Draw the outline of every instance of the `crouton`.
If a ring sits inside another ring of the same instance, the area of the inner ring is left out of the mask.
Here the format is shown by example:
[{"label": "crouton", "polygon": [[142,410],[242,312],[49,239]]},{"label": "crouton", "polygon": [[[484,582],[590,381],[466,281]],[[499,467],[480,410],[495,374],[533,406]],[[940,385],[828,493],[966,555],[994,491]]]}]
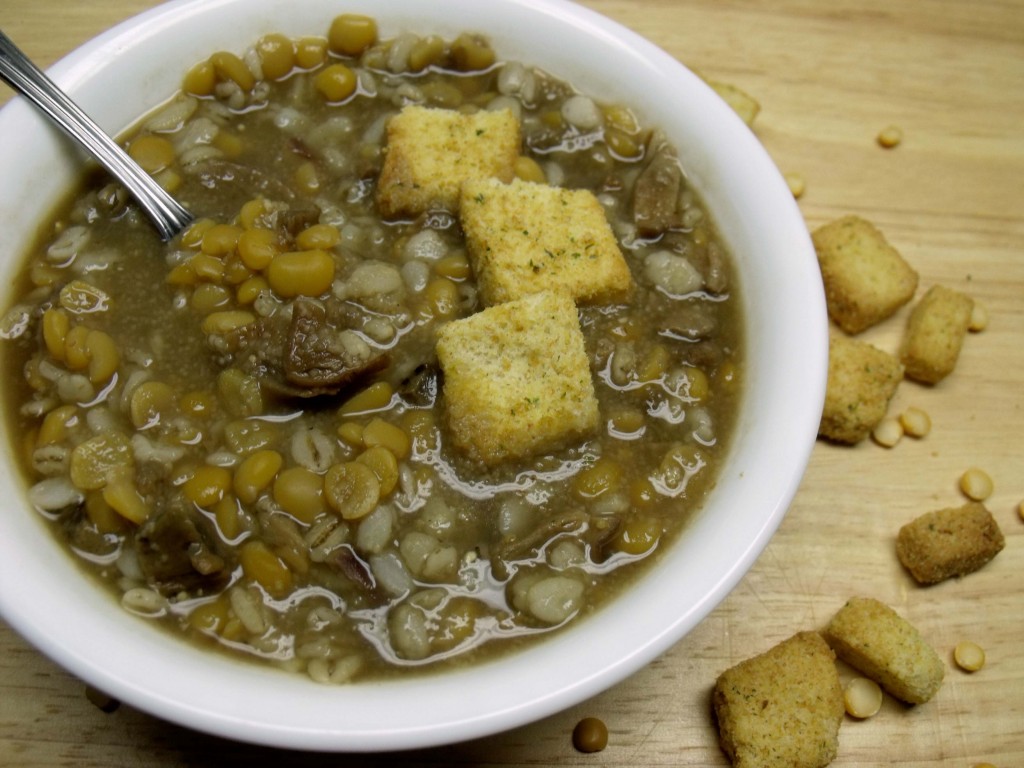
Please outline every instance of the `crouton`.
[{"label": "crouton", "polygon": [[964,294],[937,284],[930,288],[914,308],[909,319],[900,353],[907,376],[921,382],[934,384],[940,381],[952,372],[956,365],[964,339],[969,329],[973,307],[973,300]]},{"label": "crouton", "polygon": [[850,334],[857,334],[890,316],[913,297],[918,284],[918,274],[886,240],[880,231],[870,222],[855,216],[847,216],[822,226],[812,233],[824,284],[828,314],[842,330]]},{"label": "crouton", "polygon": [[570,190],[516,179],[509,185],[493,180],[476,180],[463,183],[460,219],[465,233],[469,254],[483,301],[491,306],[546,289],[559,289],[569,292],[579,304],[611,303],[628,299],[633,287],[632,276],[600,204],[591,191]]},{"label": "crouton", "polygon": [[721,746],[737,768],[818,768],[826,765],[836,757],[839,730],[844,711],[843,694],[832,651],[817,632],[801,632],[760,655],[739,663],[719,676],[713,691],[713,704],[718,726]]},{"label": "crouton", "polygon": [[487,309],[467,318],[449,323],[438,332],[437,353],[444,376],[447,424],[453,444],[472,458],[486,465],[495,465],[507,459],[520,458],[557,446],[594,430],[599,422],[598,406],[576,307],[570,295],[560,292],[543,292]]},{"label": "crouton", "polygon": [[934,584],[949,578],[962,576],[978,570],[995,557],[1004,548],[1005,540],[996,520],[981,502],[970,502],[960,507],[942,509],[921,515],[901,528],[897,536],[896,549],[899,560],[920,584]]},{"label": "crouton", "polygon": [[519,122],[510,110],[491,111],[485,110],[470,114],[449,110],[409,106],[388,121],[384,162],[377,188],[377,204],[385,217],[414,216],[436,207],[457,212],[460,184],[466,179],[494,177],[506,182],[512,179],[522,143]]},{"label": "crouton", "polygon": [[893,696],[908,703],[915,704],[927,702],[940,688],[944,675],[943,663],[932,647],[922,638],[917,629],[888,606],[873,598],[853,597],[833,617],[824,633],[825,639],[841,659],[875,681]]},{"label": "crouton", "polygon": [[903,367],[894,356],[867,343],[834,335],[830,340],[828,375],[825,402],[818,435],[838,442],[853,444],[863,440],[885,415],[890,400],[902,379]]}]

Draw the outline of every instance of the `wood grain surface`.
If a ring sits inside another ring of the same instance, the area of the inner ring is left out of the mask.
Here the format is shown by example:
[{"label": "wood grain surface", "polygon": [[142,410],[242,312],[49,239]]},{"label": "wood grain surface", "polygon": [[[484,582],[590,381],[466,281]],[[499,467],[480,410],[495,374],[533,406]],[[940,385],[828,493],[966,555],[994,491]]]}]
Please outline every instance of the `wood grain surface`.
[{"label": "wood grain surface", "polygon": [[[930,412],[934,431],[924,440],[906,439],[889,451],[867,441],[851,449],[818,443],[792,509],[764,554],[731,595],[687,637],[658,660],[614,688],[568,711],[514,731],[456,746],[396,755],[352,757],[289,753],[233,743],[169,725],[124,705],[107,714],[85,698],[85,687],[0,624],[0,766],[132,766],[480,765],[727,766],[718,745],[708,695],[718,673],[801,630],[820,628],[850,595],[863,594],[881,598],[914,623],[948,664],[945,683],[933,701],[910,709],[887,697],[880,714],[866,721],[845,720],[835,766],[1024,766],[1024,523],[1017,511],[1024,493],[1024,0],[586,0],[591,7],[644,35],[705,76],[735,84],[756,97],[763,107],[754,129],[781,170],[806,179],[800,205],[810,228],[850,212],[872,220],[921,274],[921,291],[938,282],[968,292],[991,313],[988,330],[968,337],[956,373],[935,387],[901,384],[891,410],[917,406]],[[956,480],[970,466],[984,467],[996,481],[988,505],[1007,537],[1006,549],[981,572],[929,588],[918,587],[896,561],[893,544],[899,526],[922,512],[962,503]],[[157,3],[144,0],[1,0],[0,27],[44,66],[116,23]],[[586,714],[602,718],[611,730],[608,749],[589,756],[574,751],[569,737],[575,723]],[[972,675],[955,668],[950,652],[959,640],[972,639],[986,649],[988,664]],[[894,351],[906,320],[905,311],[863,336]],[[896,149],[882,149],[874,139],[890,123],[902,127],[905,139]]]}]

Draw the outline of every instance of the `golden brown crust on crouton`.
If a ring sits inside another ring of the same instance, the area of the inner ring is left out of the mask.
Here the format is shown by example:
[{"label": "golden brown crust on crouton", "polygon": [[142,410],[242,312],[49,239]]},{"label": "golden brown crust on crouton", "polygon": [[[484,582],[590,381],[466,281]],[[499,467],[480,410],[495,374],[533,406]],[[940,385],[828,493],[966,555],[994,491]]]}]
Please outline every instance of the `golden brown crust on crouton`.
[{"label": "golden brown crust on crouton", "polygon": [[448,425],[452,442],[469,456],[488,465],[551,448],[596,429],[600,417],[576,307],[571,297],[563,292],[544,292],[486,309],[470,317],[447,324],[438,332],[437,353],[443,372]]},{"label": "golden brown crust on crouton", "polygon": [[908,377],[926,383],[937,383],[953,371],[956,365],[964,339],[969,329],[974,300],[964,294],[937,284],[929,289],[914,308],[909,319],[901,351],[901,358]]},{"label": "golden brown crust on crouton", "polygon": [[901,528],[897,537],[896,550],[900,561],[920,584],[933,584],[952,577],[962,576],[978,570],[991,560],[1004,548],[1005,540],[996,520],[981,502],[970,502],[960,507],[940,509],[920,516]]},{"label": "golden brown crust on crouton", "polygon": [[483,300],[489,306],[548,289],[559,289],[569,292],[579,304],[610,303],[628,299],[633,287],[632,277],[602,207],[591,191],[571,190],[518,180],[506,185],[491,179],[463,183],[460,216],[470,256]]},{"label": "golden brown crust on crouton", "polygon": [[864,439],[885,415],[889,402],[902,378],[903,367],[895,357],[869,344],[834,335],[830,340],[828,376],[825,402],[819,432],[821,436],[839,442],[852,444]]},{"label": "golden brown crust on crouton", "polygon": [[460,186],[467,179],[495,177],[503,181],[512,180],[521,145],[520,125],[510,110],[491,111],[482,110],[471,115],[449,110],[409,106],[388,121],[384,163],[377,186],[377,203],[385,217],[414,216],[435,207],[457,212]]},{"label": "golden brown crust on crouton", "polygon": [[890,316],[913,297],[918,283],[918,275],[872,223],[856,216],[847,216],[822,226],[812,233],[824,284],[829,316],[847,333],[856,334]]},{"label": "golden brown crust on crouton", "polygon": [[826,640],[841,659],[875,681],[896,698],[909,703],[915,704],[927,702],[940,688],[944,674],[944,666],[934,649],[922,638],[917,629],[888,606],[873,598],[853,597],[833,617],[824,634]]},{"label": "golden brown crust on crouton", "polygon": [[843,695],[832,652],[817,632],[801,632],[764,653],[740,663],[720,675],[713,690],[713,706],[718,723],[720,743],[736,768],[819,768],[834,760],[838,745],[838,732],[844,713]]}]

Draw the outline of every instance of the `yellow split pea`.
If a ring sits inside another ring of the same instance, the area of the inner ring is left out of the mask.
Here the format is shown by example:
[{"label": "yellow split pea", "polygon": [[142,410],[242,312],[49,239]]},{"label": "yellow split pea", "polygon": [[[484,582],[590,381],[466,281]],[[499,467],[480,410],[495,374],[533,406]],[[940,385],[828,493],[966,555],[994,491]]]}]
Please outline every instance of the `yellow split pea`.
[{"label": "yellow split pea", "polygon": [[273,258],[266,270],[266,278],[272,290],[282,298],[293,298],[299,296],[315,297],[324,294],[332,285],[335,274],[335,263],[331,256],[323,250],[308,250],[282,253]]},{"label": "yellow split pea", "polygon": [[325,479],[325,489],[328,502],[346,520],[360,519],[376,508],[381,496],[380,483],[372,468],[363,463],[355,462],[333,465],[328,472]]},{"label": "yellow split pea", "polygon": [[994,488],[994,484],[991,477],[983,470],[977,467],[973,467],[964,472],[959,481],[960,488],[965,495],[970,499],[974,501],[985,501],[993,492]]},{"label": "yellow split pea", "polygon": [[795,199],[801,198],[806,190],[806,182],[802,174],[791,172],[785,174],[784,178],[791,193]]},{"label": "yellow split pea", "polygon": [[852,717],[859,719],[866,719],[874,716],[880,710],[883,699],[881,688],[875,681],[867,678],[858,677],[850,680],[844,688],[844,702],[847,713]]},{"label": "yellow split pea", "polygon": [[314,84],[318,92],[331,102],[340,102],[346,100],[356,92],[357,84],[357,76],[352,70],[343,64],[337,63],[329,66],[318,73],[314,79]]},{"label": "yellow split pea", "polygon": [[256,48],[264,77],[270,80],[277,80],[281,79],[291,72],[295,65],[295,44],[283,34],[274,33],[265,36],[258,41]]},{"label": "yellow split pea", "polygon": [[372,17],[356,14],[343,14],[336,17],[332,22],[328,35],[328,43],[331,50],[335,53],[346,56],[358,56],[377,41],[377,27],[376,22]]},{"label": "yellow split pea", "polygon": [[873,429],[871,434],[876,443],[887,448],[892,448],[899,442],[904,433],[904,428],[901,420],[887,417],[882,419]]},{"label": "yellow split pea", "polygon": [[954,659],[959,667],[965,671],[970,672],[974,672],[979,670],[984,666],[986,658],[984,650],[980,646],[973,642],[969,641],[961,641],[955,646],[954,653]]},{"label": "yellow split pea", "polygon": [[928,413],[918,408],[911,407],[899,415],[899,421],[905,433],[911,437],[920,438],[927,436],[931,429],[931,420]]},{"label": "yellow split pea", "polygon": [[903,132],[901,128],[894,125],[890,125],[878,133],[877,140],[878,144],[884,148],[893,148],[897,146],[901,143],[903,136]]}]

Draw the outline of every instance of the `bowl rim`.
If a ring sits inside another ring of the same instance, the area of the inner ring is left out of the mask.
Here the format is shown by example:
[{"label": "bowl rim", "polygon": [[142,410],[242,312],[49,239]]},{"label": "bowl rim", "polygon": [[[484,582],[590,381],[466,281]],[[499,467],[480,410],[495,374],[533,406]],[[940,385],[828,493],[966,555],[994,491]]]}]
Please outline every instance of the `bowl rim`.
[{"label": "bowl rim", "polygon": [[[220,736],[277,747],[338,751],[380,751],[435,746],[497,733],[561,711],[612,686],[668,650],[723,600],[761,554],[793,499],[814,444],[824,392],[827,357],[827,324],[816,258],[799,209],[766,151],[739,118],[698,78],[667,53],[616,22],[566,0],[444,0],[444,21],[430,26],[448,31],[485,29],[501,55],[522,22],[550,41],[565,41],[565,51],[545,55],[572,69],[574,58],[595,41],[599,47],[583,57],[592,63],[613,53],[624,68],[699,104],[699,114],[687,114],[687,133],[731,148],[684,156],[686,171],[718,221],[731,222],[724,234],[739,261],[764,278],[780,279],[748,254],[752,243],[783,260],[772,263],[792,292],[783,303],[746,288],[752,280],[740,279],[744,311],[766,321],[747,331],[747,365],[757,375],[758,392],[745,392],[729,458],[713,495],[673,550],[631,588],[633,606],[627,611],[622,597],[568,629],[508,658],[442,674],[336,688],[317,686],[306,679],[199,650],[123,611],[88,579],[72,579],[75,568],[63,550],[19,548],[0,560],[0,614],[19,633],[58,664],[112,696],[163,719]],[[115,26],[62,59],[48,73],[88,110],[101,109],[105,129],[117,133],[139,114],[100,108],[111,99],[104,79],[112,59],[139,61],[148,47],[164,45],[168,34],[226,18],[243,4],[271,21],[264,31],[290,31],[314,18],[328,20],[341,11],[326,0],[295,4],[288,0],[173,0]],[[423,12],[420,0],[395,0],[385,9],[368,0],[349,0],[344,10],[370,13],[392,25]],[[17,98],[0,111],[0,135],[29,130],[42,121]],[[0,517],[0,536],[11,542],[42,529],[34,514]],[[50,165],[79,161],[77,154],[47,128],[39,143]],[[807,387],[772,410],[759,401],[800,379]],[[641,116],[645,124],[667,125],[658,115],[679,116],[679,105],[661,104]],[[0,469],[0,489],[25,488],[6,463]],[[591,83],[585,66],[576,77],[555,71],[588,92],[607,83]],[[205,31],[192,47],[209,55],[208,40],[242,33]],[[270,691],[292,709],[283,716],[259,696]],[[152,675],[156,655],[177,665],[174,674]],[[755,347],[779,331],[801,343]],[[757,182],[755,197],[747,180],[739,197],[724,193],[751,176]],[[0,170],[15,162],[31,164],[0,148]],[[713,518],[724,510],[734,517],[739,532]],[[249,21],[241,45],[252,43],[262,32],[247,36],[258,24]],[[692,583],[693,562],[698,564],[703,580]],[[714,552],[728,552],[728,563],[709,558]],[[40,193],[54,197],[60,178]],[[21,211],[11,208],[0,216],[16,220]],[[42,589],[25,589],[27,573]],[[508,669],[520,676],[509,691]],[[428,712],[409,703],[431,701]],[[380,712],[388,712],[391,722],[378,722]]]}]

